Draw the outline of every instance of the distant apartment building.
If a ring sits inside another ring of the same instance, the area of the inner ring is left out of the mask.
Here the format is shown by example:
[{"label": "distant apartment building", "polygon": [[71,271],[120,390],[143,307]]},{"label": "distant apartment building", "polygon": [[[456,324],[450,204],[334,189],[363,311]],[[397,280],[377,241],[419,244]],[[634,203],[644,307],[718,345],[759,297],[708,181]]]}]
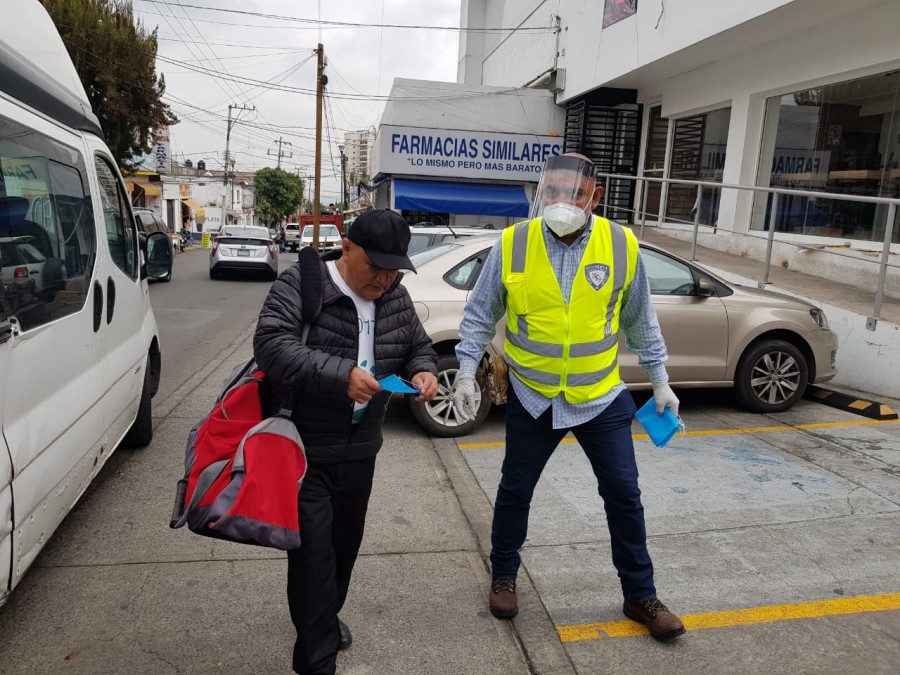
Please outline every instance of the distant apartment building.
[{"label": "distant apartment building", "polygon": [[370,178],[372,174],[371,156],[375,138],[374,132],[368,130],[346,132],[344,136],[344,153],[347,157],[346,164],[346,176],[349,181],[353,177],[357,181]]}]

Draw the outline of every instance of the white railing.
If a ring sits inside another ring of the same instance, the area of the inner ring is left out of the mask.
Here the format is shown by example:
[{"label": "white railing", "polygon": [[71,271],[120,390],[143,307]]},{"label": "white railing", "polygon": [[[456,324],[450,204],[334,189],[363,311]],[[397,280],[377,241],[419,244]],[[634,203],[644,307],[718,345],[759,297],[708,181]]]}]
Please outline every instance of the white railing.
[{"label": "white railing", "polygon": [[[889,260],[890,250],[900,198],[877,197],[817,191],[718,183],[717,182],[598,173],[598,180],[605,185],[605,194],[608,194],[611,181],[634,181],[640,193],[640,210],[613,206],[614,210],[634,213],[640,225],[639,237],[643,238],[647,215],[648,184],[695,186],[697,191],[693,209],[694,216],[691,255],[691,260],[695,262],[700,224],[701,207],[704,190],[718,191],[733,190],[771,195],[771,202],[769,207],[767,244],[762,277],[757,283],[761,289],[769,284],[769,275],[778,214],[780,196],[797,196],[806,198],[825,199],[886,205],[887,209],[882,250],[878,264],[879,268],[872,315],[867,318],[866,328],[874,331],[880,316],[888,267],[900,269],[897,265],[890,265]],[[609,206],[604,199],[602,207],[604,217],[608,216]],[[661,199],[659,212],[663,212],[665,199]],[[746,234],[738,232],[728,231],[732,234]]]}]

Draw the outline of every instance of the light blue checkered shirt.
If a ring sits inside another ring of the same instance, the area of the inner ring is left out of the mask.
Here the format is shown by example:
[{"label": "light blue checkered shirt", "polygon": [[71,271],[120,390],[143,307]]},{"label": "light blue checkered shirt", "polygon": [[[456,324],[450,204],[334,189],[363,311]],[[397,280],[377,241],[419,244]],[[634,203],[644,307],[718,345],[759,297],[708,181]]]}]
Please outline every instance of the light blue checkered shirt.
[{"label": "light blue checkered shirt", "polygon": [[[501,243],[499,239],[490,252],[479,277],[468,299],[460,329],[460,342],[456,348],[461,373],[475,373],[484,355],[484,348],[494,337],[497,323],[505,312],[505,291],[502,282]],[[634,278],[623,296],[619,325],[626,335],[626,346],[638,356],[640,364],[654,384],[668,382],[664,363],[667,359],[667,352],[652,302],[649,285],[640,256]],[[516,394],[526,410],[536,419],[552,405],[553,427],[557,429],[569,428],[585,423],[600,414],[626,387],[621,382],[600,398],[580,404],[569,404],[562,393],[551,400],[531,388],[511,373],[510,378]],[[596,219],[592,219],[585,231],[571,246],[567,246],[554,237],[544,225],[542,230],[550,261],[566,302],[569,301],[572,285]]]}]

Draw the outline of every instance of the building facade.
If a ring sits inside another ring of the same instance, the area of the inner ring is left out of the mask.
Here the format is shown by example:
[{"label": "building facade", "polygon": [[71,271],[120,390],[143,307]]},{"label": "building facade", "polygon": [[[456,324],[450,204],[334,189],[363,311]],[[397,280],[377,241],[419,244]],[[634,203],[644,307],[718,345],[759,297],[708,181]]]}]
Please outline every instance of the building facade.
[{"label": "building facade", "polygon": [[412,224],[426,222],[443,225],[504,227],[527,217],[543,164],[547,157],[561,153],[564,112],[544,91],[396,79],[379,125],[373,151],[374,178],[371,193],[362,195],[361,203],[397,210]]},{"label": "building facade", "polygon": [[346,165],[345,170],[347,178],[352,184],[351,177],[355,177],[357,181],[366,181],[373,175],[371,162],[373,149],[375,141],[375,132],[370,130],[362,130],[353,132],[345,132],[344,137],[343,152],[346,157]]},{"label": "building facade", "polygon": [[[465,28],[516,27],[515,32],[461,32],[458,80],[468,85],[543,86],[565,113],[565,148],[590,155],[601,172],[796,189],[811,195],[781,198],[774,221],[780,241],[832,241],[836,238],[880,243],[888,226],[894,227],[893,242],[900,243],[897,223],[886,223],[887,206],[819,198],[817,192],[900,198],[900,43],[895,36],[900,22],[900,2],[892,0],[634,0],[462,0],[461,26]],[[671,228],[693,222],[696,206],[708,231],[754,235],[768,229],[770,203],[766,195],[743,191],[707,189],[698,205],[695,188],[653,185],[647,190],[649,221]],[[640,201],[636,182],[624,180],[611,183],[608,198],[614,217],[632,222]]]}]

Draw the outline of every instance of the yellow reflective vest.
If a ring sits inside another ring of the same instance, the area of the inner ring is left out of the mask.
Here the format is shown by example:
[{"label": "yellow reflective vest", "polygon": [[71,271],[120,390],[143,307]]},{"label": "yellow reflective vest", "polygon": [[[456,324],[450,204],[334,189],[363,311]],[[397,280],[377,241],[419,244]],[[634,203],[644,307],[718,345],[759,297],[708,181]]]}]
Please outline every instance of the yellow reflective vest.
[{"label": "yellow reflective vest", "polygon": [[638,242],[631,230],[594,215],[593,227],[572,285],[569,302],[565,302],[545,245],[540,218],[518,224],[505,230],[502,236],[502,280],[506,293],[506,359],[513,374],[528,386],[550,399],[563,392],[567,401],[575,405],[601,397],[621,381],[617,360],[620,309],[623,293],[633,280],[638,259]]}]

